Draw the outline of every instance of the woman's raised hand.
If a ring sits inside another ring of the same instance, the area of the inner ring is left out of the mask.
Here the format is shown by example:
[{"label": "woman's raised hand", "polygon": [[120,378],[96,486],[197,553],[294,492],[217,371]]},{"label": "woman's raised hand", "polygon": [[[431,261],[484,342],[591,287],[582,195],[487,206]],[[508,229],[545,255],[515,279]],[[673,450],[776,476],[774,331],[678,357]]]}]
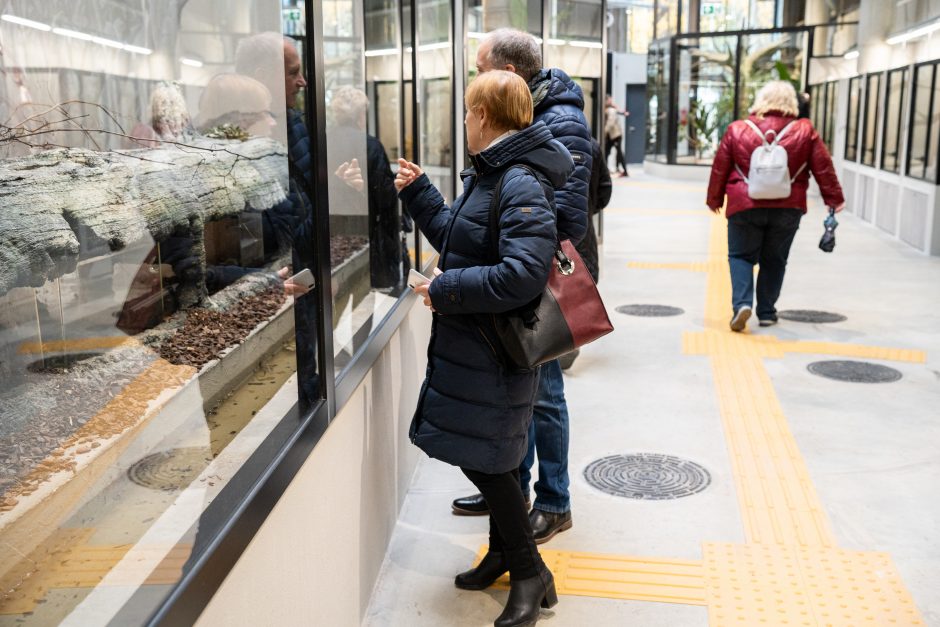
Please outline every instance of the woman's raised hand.
[{"label": "woman's raised hand", "polygon": [[418,165],[399,157],[398,162],[399,168],[394,183],[397,191],[401,191],[424,173]]}]

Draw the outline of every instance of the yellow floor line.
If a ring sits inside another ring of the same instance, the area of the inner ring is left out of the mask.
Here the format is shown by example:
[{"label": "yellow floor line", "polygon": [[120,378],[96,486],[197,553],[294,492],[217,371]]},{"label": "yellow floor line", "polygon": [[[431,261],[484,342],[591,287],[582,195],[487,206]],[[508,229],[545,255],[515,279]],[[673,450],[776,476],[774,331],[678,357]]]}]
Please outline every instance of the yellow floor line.
[{"label": "yellow floor line", "polygon": [[[555,577],[556,591],[560,594],[630,600],[653,601],[697,605],[705,605],[705,574],[702,561],[622,556],[541,549],[540,553]],[[495,585],[498,589],[509,589],[509,579],[506,574]],[[478,557],[482,557],[487,547],[483,547]]]},{"label": "yellow floor line", "polygon": [[97,350],[111,349],[122,346],[138,345],[140,343],[135,338],[124,335],[114,336],[83,338],[74,338],[70,339],[39,342],[23,342],[17,349],[19,354],[36,354],[56,352],[73,352],[99,349]]}]

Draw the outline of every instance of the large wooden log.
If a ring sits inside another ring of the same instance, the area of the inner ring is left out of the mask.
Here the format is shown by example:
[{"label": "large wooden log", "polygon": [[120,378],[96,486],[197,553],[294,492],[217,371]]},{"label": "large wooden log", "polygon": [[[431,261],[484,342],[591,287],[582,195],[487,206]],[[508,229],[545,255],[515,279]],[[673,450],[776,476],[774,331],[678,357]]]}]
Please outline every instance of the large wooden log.
[{"label": "large wooden log", "polygon": [[73,271],[83,250],[105,245],[115,251],[148,236],[157,242],[173,233],[187,233],[201,244],[203,223],[250,210],[265,210],[285,199],[287,175],[286,149],[270,138],[256,138],[244,142],[198,139],[185,146],[168,145],[146,150],[99,152],[82,149],[57,149],[0,163],[0,296],[14,287],[37,286]]}]

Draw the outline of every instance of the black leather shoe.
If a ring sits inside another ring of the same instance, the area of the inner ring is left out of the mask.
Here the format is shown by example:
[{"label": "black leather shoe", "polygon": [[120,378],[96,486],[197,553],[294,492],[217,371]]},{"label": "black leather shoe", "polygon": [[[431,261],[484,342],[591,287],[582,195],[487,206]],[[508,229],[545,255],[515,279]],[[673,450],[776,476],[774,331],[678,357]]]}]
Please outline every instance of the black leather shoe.
[{"label": "black leather shoe", "polygon": [[[489,507],[481,493],[456,499],[452,503],[452,511],[454,515],[471,516],[489,515]],[[526,499],[526,509],[528,510],[531,506],[531,502]]]},{"label": "black leather shoe", "polygon": [[509,570],[508,560],[502,552],[487,552],[478,566],[455,576],[455,586],[460,589],[471,590],[483,590],[489,587],[501,576]]},{"label": "black leather shoe", "polygon": [[506,606],[495,622],[495,627],[531,627],[539,620],[540,608],[550,608],[557,604],[557,595],[552,574],[548,569],[543,566],[537,576],[521,580],[510,580],[510,591]]},{"label": "black leather shoe", "polygon": [[530,512],[529,518],[536,544],[541,544],[547,542],[560,532],[570,529],[573,524],[570,510],[563,513],[555,513],[543,511],[536,508]]}]

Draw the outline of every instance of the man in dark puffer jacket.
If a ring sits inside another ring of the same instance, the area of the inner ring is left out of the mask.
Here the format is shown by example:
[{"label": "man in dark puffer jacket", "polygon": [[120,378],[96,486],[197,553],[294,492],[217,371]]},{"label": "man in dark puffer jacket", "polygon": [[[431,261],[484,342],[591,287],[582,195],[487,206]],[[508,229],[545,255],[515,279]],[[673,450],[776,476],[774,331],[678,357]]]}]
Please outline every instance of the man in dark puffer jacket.
[{"label": "man in dark puffer jacket", "polygon": [[[592,165],[591,133],[583,112],[584,100],[581,90],[565,72],[557,68],[543,69],[540,46],[531,34],[512,29],[500,29],[490,33],[478,48],[476,64],[480,73],[498,69],[512,71],[527,81],[533,98],[535,121],[545,123],[555,139],[567,148],[575,164],[575,171],[564,184],[555,187],[558,239],[570,239],[576,245],[586,235],[588,216],[588,196]],[[541,366],[538,389],[528,441],[528,452],[519,470],[523,493],[528,499],[531,470],[537,449],[539,460],[539,479],[535,485],[536,498],[530,519],[537,543],[543,543],[572,526],[567,462],[569,437],[568,416],[561,365],[557,359]],[[480,515],[488,513],[489,509],[481,494],[455,499],[452,506],[455,514]]]}]

